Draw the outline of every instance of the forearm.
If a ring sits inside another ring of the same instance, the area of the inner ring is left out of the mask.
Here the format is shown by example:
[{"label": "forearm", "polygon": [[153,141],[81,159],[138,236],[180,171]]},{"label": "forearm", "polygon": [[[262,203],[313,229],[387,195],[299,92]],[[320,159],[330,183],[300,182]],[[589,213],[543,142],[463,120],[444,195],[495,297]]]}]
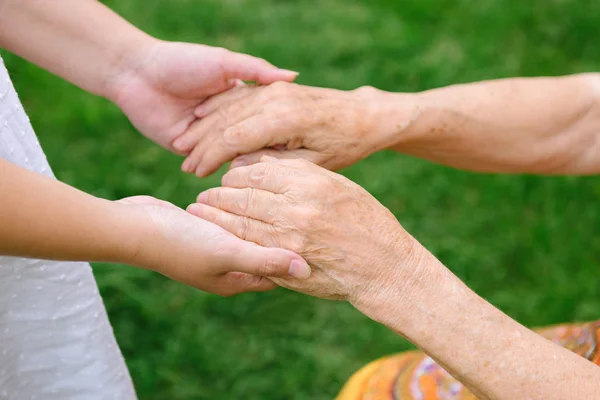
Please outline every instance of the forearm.
[{"label": "forearm", "polygon": [[126,262],[135,254],[137,230],[131,222],[134,218],[122,210],[122,206],[116,203],[91,196],[59,182],[26,170],[4,160],[0,159],[0,255],[20,256],[45,259]]},{"label": "forearm", "polygon": [[129,68],[128,62],[135,54],[151,44],[152,38],[133,26],[102,4],[95,0],[0,0],[0,46],[46,69],[84,89],[100,96],[111,97],[117,78],[124,68]]},{"label": "forearm", "polygon": [[[429,256],[421,260],[420,269],[428,271],[411,283],[401,284],[368,306],[367,314],[410,340],[426,352],[481,399],[493,399],[508,400],[524,398],[532,399],[559,400],[570,398],[593,398],[597,396],[600,378],[600,368],[587,360],[551,342],[520,325],[471,291],[433,257]],[[408,286],[416,287],[419,291],[411,290]]]},{"label": "forearm", "polygon": [[377,128],[387,139],[388,147],[401,152],[453,167],[480,172],[534,173],[551,174],[590,174],[600,172],[600,74],[582,74],[557,78],[517,78],[450,86],[415,94],[382,94],[377,117]]}]

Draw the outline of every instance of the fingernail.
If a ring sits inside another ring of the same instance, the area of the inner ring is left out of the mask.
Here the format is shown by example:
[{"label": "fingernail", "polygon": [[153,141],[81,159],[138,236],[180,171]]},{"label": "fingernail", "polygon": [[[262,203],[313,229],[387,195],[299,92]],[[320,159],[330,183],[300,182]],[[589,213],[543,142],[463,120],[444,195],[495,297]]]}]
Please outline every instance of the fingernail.
[{"label": "fingernail", "polygon": [[247,166],[247,162],[245,160],[241,159],[235,159],[231,164],[230,169],[231,167],[231,169],[240,167]]},{"label": "fingernail", "polygon": [[187,173],[191,172],[191,163],[192,163],[190,159],[188,157],[183,163],[181,169],[182,167],[182,171]]},{"label": "fingernail", "polygon": [[302,279],[306,279],[310,277],[311,273],[311,269],[309,265],[305,262],[301,260],[295,259],[291,261],[288,272],[289,275],[295,278]]},{"label": "fingernail", "polygon": [[186,150],[185,141],[185,140],[180,137],[180,138],[175,139],[172,144],[173,148],[178,151],[182,151]]}]

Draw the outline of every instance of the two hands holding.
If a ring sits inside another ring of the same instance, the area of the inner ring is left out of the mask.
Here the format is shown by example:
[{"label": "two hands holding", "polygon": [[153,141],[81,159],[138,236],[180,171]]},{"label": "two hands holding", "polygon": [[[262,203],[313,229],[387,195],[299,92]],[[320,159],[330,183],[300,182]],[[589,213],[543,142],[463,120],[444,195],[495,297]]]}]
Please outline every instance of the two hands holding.
[{"label": "two hands holding", "polygon": [[[141,229],[134,236],[140,240],[124,241],[133,249],[123,252],[126,258],[121,261],[151,269],[195,287],[222,295],[274,289],[278,284],[328,298],[351,299],[355,288],[370,284],[359,273],[363,265],[373,265],[375,259],[388,260],[397,247],[409,252],[416,242],[405,233],[390,213],[359,186],[314,164],[293,159],[309,160],[330,169],[338,169],[351,164],[388,145],[367,124],[372,101],[377,91],[367,88],[349,92],[292,85],[297,73],[280,69],[261,59],[219,48],[193,44],[165,42],[146,37],[131,55],[121,61],[117,74],[112,74],[98,93],[115,102],[128,116],[135,127],[147,137],[168,150],[186,156],[182,169],[205,177],[225,163],[233,160],[232,166],[256,165],[232,170],[224,179],[224,187],[201,195],[188,213],[169,203],[143,195],[121,200],[114,205],[131,210],[124,214],[139,217]],[[263,182],[285,182],[285,186],[256,187],[257,167],[264,176]],[[372,243],[362,243],[362,254],[347,254],[356,247],[357,237],[372,237]],[[353,283],[334,280],[333,275],[354,271]],[[319,230],[319,237],[303,228],[307,223]],[[228,190],[231,176],[237,176],[236,190]],[[327,260],[335,260],[338,267],[349,269],[335,271]],[[265,215],[243,214],[259,209],[267,210]],[[246,221],[263,221],[262,225],[246,225]],[[245,85],[242,81],[255,81],[258,85]],[[226,218],[234,215],[241,219],[236,221]],[[277,201],[291,200],[284,204]]]},{"label": "two hands holding", "polygon": [[[265,61],[225,50],[198,45],[159,42],[149,48],[142,61],[131,62],[140,66],[134,74],[114,78],[116,90],[106,92],[124,111],[136,127],[149,138],[173,152],[186,156],[182,170],[205,177],[230,160],[234,168],[223,179],[223,187],[204,192],[186,212],[169,203],[149,197],[133,197],[116,202],[119,207],[128,208],[127,215],[140,217],[140,229],[125,262],[151,269],[195,287],[222,295],[269,290],[279,285],[321,297],[355,301],[380,290],[380,280],[390,281],[394,273],[406,273],[398,254],[405,256],[407,265],[417,261],[418,243],[403,230],[391,213],[360,187],[343,177],[318,166],[334,169],[345,167],[389,145],[377,132],[373,99],[382,93],[368,87],[349,92],[290,84],[296,73],[278,69]],[[241,80],[255,81],[262,86],[244,85]]]},{"label": "two hands holding", "polygon": [[[0,159],[1,224],[0,254],[47,259],[119,262],[153,270],[191,286],[222,295],[271,290],[278,285],[323,298],[349,301],[360,311],[412,341],[482,399],[521,399],[526,387],[530,399],[596,398],[597,366],[526,329],[475,294],[402,228],[393,215],[361,187],[334,172],[381,150],[390,149],[454,167],[483,172],[562,174],[591,174],[600,171],[597,136],[600,119],[600,77],[596,73],[557,78],[510,79],[452,86],[418,93],[389,93],[366,87],[348,91],[293,85],[297,73],[277,68],[264,60],[209,46],[159,41],[134,28],[97,1],[71,2],[68,14],[58,2],[0,2],[0,45],[87,90],[115,102],[140,132],[166,149],[186,157],[181,168],[203,178],[231,160],[233,168],[223,177],[222,186],[202,192],[187,211],[152,197],[135,197],[114,201],[99,199]],[[540,365],[544,366],[545,385],[536,384]],[[255,81],[259,86],[244,85],[243,81]]]}]

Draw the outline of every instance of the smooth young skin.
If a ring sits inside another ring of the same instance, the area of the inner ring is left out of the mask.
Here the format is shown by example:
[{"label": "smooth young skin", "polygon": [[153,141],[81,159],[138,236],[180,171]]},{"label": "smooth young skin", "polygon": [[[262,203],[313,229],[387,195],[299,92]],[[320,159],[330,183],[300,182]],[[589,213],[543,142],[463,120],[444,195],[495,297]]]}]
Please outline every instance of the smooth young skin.
[{"label": "smooth young skin", "polygon": [[44,177],[0,159],[0,255],[20,256],[54,260],[120,262],[152,270],[176,280],[203,290],[226,296],[248,291],[263,291],[273,289],[276,285],[265,277],[293,276],[302,279],[310,275],[310,269],[302,258],[288,250],[262,247],[254,243],[242,240],[214,224],[194,217],[172,204],[149,197],[132,197],[115,202],[93,197],[52,179]]},{"label": "smooth young skin", "polygon": [[[183,133],[196,118],[193,110],[208,97],[231,88],[242,79],[267,84],[280,79],[294,80],[296,73],[279,69],[261,59],[217,48],[187,43],[173,43],[157,40],[137,29],[96,0],[0,0],[0,46],[21,56],[91,92],[114,101],[145,136],[170,150],[173,139]],[[38,177],[3,161],[1,165],[2,187],[1,212],[0,254],[52,259],[124,262],[151,269],[204,290],[226,295],[243,291],[272,289],[276,285],[261,277],[287,275],[291,260],[300,258],[286,251],[262,248],[238,239],[212,224],[201,223],[173,205],[150,198],[134,198],[115,203],[93,198],[53,181]],[[310,272],[301,260],[292,274],[304,276]]]},{"label": "smooth young skin", "polygon": [[475,294],[404,230],[389,212],[362,188],[343,177],[303,160],[281,160],[265,157],[258,164],[234,169],[223,177],[223,187],[211,189],[198,195],[198,203],[187,207],[190,213],[217,224],[238,236],[266,246],[279,245],[293,249],[310,263],[314,273],[305,281],[282,278],[272,279],[280,285],[322,298],[347,300],[363,313],[409,339],[435,359],[482,400],[542,399],[547,400],[582,399],[596,398],[600,385],[600,368],[589,361],[541,337],[516,322]]},{"label": "smooth young skin", "polygon": [[417,93],[390,93],[367,87],[348,92],[281,83],[255,88],[238,88],[214,97],[198,108],[197,115],[203,117],[174,143],[180,151],[191,152],[186,161],[199,176],[208,175],[224,163],[233,160],[232,167],[257,163],[263,154],[283,158],[304,158],[334,171],[352,164],[374,152],[387,148],[449,166],[479,172],[559,174],[592,174],[600,172],[600,74],[582,74],[556,78],[518,78],[459,85]]},{"label": "smooth young skin", "polygon": [[185,131],[196,118],[193,110],[208,97],[229,89],[240,80],[256,81],[261,84],[268,84],[278,80],[293,81],[297,73],[279,69],[262,59],[218,48],[195,44],[167,42],[153,38],[133,26],[96,0],[0,0],[0,46],[21,56],[86,90],[115,102],[144,135],[167,149],[173,150],[171,142]]}]

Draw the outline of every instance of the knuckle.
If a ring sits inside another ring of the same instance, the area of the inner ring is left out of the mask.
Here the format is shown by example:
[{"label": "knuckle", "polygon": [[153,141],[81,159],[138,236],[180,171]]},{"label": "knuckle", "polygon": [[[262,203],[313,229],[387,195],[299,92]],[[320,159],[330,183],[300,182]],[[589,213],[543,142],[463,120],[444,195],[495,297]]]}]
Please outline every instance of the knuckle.
[{"label": "knuckle", "polygon": [[285,247],[289,250],[298,254],[301,255],[305,248],[305,240],[303,236],[299,234],[297,234],[288,239],[288,242]]},{"label": "knuckle", "polygon": [[315,222],[319,220],[320,216],[319,212],[313,207],[304,207],[300,208],[296,211],[297,213],[296,219],[298,222],[297,227],[303,230],[310,228]]},{"label": "knuckle", "polygon": [[375,95],[379,90],[372,86],[368,85],[357,88],[353,91],[357,94],[362,95],[369,97]]},{"label": "knuckle", "polygon": [[244,190],[244,195],[240,202],[239,206],[240,212],[244,215],[248,215],[248,212],[256,196],[255,193],[255,189],[253,188],[248,188]]},{"label": "knuckle", "polygon": [[290,90],[293,84],[286,82],[281,81],[277,81],[269,85],[269,94],[274,97],[286,97],[290,92]]},{"label": "knuckle", "polygon": [[239,232],[239,237],[244,240],[247,240],[250,234],[250,228],[251,230],[249,219],[244,217],[243,217],[241,219],[240,217]]},{"label": "knuckle", "polygon": [[248,176],[249,183],[254,186],[259,187],[261,186],[265,178],[273,169],[272,165],[263,163],[255,164],[251,169]]}]

